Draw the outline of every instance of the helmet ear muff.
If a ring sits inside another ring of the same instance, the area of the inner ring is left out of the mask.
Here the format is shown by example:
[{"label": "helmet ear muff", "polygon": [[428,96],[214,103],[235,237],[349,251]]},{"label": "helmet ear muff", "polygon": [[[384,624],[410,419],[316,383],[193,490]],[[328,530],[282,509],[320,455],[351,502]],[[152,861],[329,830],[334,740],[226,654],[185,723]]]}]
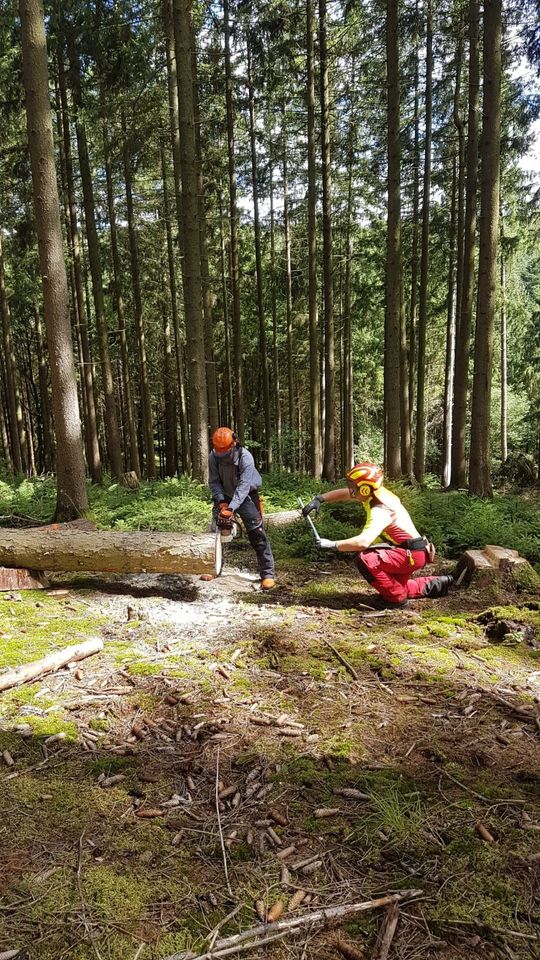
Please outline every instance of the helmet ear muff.
[{"label": "helmet ear muff", "polygon": [[232,434],[234,446],[238,447],[240,445],[238,436],[234,430]]},{"label": "helmet ear muff", "polygon": [[362,484],[357,487],[358,491],[361,496],[368,496],[372,493],[372,489],[370,485],[366,484]]}]

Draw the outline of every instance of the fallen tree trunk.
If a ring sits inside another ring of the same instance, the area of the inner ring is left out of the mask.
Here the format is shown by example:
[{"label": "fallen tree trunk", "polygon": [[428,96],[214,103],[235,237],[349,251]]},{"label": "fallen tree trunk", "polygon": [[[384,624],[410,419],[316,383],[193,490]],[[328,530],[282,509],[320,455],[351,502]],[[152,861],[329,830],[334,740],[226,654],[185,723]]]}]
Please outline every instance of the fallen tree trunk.
[{"label": "fallen tree trunk", "polygon": [[[214,572],[214,545],[215,537],[213,533],[189,534],[146,532],[125,532],[101,531],[67,525],[31,529],[3,530],[0,539],[0,566],[52,571],[87,571],[105,573],[131,573],[198,574]],[[295,510],[270,514],[265,517],[265,524],[269,527],[286,525],[299,519],[300,511]]]},{"label": "fallen tree trunk", "polygon": [[0,691],[6,690],[55,671],[71,662],[81,660],[101,651],[103,647],[103,641],[98,638],[94,638],[59,650],[45,657],[0,674]]},{"label": "fallen tree trunk", "polygon": [[43,531],[38,528],[33,530],[2,531],[0,539],[0,565],[51,571],[85,571],[119,573],[200,573],[213,571],[214,559],[214,534],[191,535],[170,533],[63,530],[51,530]]}]

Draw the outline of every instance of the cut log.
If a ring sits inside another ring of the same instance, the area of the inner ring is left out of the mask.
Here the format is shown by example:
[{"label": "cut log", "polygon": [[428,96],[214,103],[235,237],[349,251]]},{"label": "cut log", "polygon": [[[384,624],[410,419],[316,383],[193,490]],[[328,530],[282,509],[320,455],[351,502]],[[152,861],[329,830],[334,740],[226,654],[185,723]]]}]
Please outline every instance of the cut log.
[{"label": "cut log", "polygon": [[[201,574],[214,572],[214,545],[215,537],[214,533],[188,534],[148,532],[129,532],[97,531],[92,527],[80,526],[90,521],[75,521],[74,523],[20,530],[3,530],[0,540],[0,565],[12,568],[20,567],[50,571],[85,571],[105,573],[124,573]],[[270,514],[265,517],[265,524],[270,527],[287,525],[300,519],[300,510],[293,510]]]},{"label": "cut log", "polygon": [[38,590],[44,589],[49,587],[49,583],[41,572],[24,568],[18,568],[0,567],[0,591],[25,590],[25,589]]},{"label": "cut log", "polygon": [[101,651],[103,647],[103,641],[99,638],[93,638],[78,644],[72,645],[57,651],[37,661],[33,661],[9,671],[0,674],[0,691],[6,690],[55,671],[71,662],[81,660]]},{"label": "cut log", "polygon": [[42,530],[37,528],[33,530],[2,531],[0,542],[0,564],[9,567],[27,567],[52,571],[88,571],[106,573],[212,573],[214,564],[214,535],[208,534],[191,535],[170,533],[63,530]]}]

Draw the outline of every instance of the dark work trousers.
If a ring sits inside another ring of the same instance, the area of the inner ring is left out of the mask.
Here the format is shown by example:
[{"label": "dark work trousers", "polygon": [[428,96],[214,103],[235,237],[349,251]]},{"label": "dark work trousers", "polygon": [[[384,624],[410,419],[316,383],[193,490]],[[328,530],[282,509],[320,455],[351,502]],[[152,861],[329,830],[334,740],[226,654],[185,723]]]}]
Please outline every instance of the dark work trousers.
[{"label": "dark work trousers", "polygon": [[[235,511],[240,517],[245,527],[249,541],[257,556],[260,578],[274,578],[275,574],[274,560],[270,544],[263,526],[259,497],[257,491],[252,491],[240,506]],[[214,500],[213,515],[213,527],[219,512],[219,504]],[[229,503],[231,498],[225,497],[225,500]]]}]

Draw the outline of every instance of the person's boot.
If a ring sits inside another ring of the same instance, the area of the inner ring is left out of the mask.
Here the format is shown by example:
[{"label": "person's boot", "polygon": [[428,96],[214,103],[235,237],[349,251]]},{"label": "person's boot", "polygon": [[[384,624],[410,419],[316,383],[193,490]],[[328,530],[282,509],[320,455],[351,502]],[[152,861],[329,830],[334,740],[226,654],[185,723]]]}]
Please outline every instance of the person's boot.
[{"label": "person's boot", "polygon": [[442,597],[447,595],[450,587],[454,584],[454,577],[451,575],[441,575],[430,579],[423,589],[423,594],[425,597],[436,598]]},{"label": "person's boot", "polygon": [[266,591],[272,590],[276,586],[276,582],[274,578],[270,577],[266,577],[261,580],[261,590]]},{"label": "person's boot", "polygon": [[463,560],[461,560],[458,564],[454,573],[454,586],[466,588],[470,585],[474,572],[474,566]]}]

